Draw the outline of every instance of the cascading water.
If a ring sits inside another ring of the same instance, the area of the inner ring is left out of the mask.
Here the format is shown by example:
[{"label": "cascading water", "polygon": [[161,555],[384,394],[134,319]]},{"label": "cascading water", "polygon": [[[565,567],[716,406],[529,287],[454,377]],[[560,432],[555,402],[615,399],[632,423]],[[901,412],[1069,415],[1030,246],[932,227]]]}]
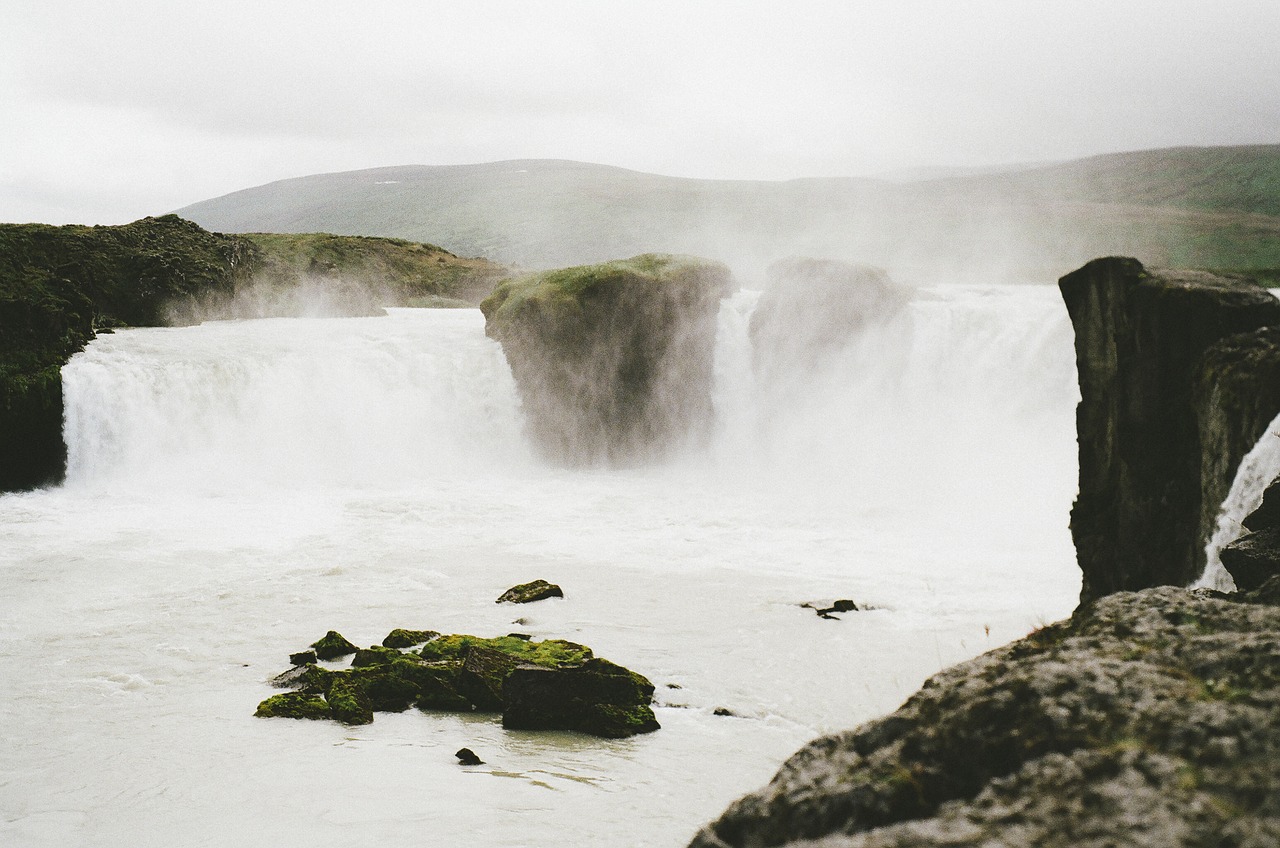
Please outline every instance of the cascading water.
[{"label": "cascading water", "polygon": [[1280,476],[1280,415],[1268,425],[1264,434],[1254,447],[1241,461],[1231,487],[1219,513],[1214,532],[1206,546],[1206,569],[1196,585],[1221,591],[1233,591],[1237,588],[1231,576],[1223,567],[1220,557],[1220,550],[1247,532],[1242,522],[1260,506],[1266,489]]},{"label": "cascading water", "polygon": [[[99,844],[402,844],[430,832],[433,843],[480,845],[677,845],[737,795],[765,782],[785,756],[816,733],[850,727],[893,708],[931,673],[1070,612],[1080,586],[1066,524],[1075,485],[1074,372],[1070,324],[1053,288],[955,288],[923,290],[900,315],[867,329],[814,367],[757,381],[748,329],[756,295],[744,292],[724,302],[716,346],[716,434],[708,450],[648,469],[571,471],[543,466],[524,444],[516,386],[478,311],[393,310],[387,319],[230,321],[177,330],[128,330],[100,338],[64,369],[70,468],[64,488],[0,498],[0,723],[6,730],[6,756],[0,759],[0,842],[29,845]],[[575,639],[655,680],[662,732],[622,742],[506,731],[490,716],[382,714],[368,727],[251,718],[286,656],[332,628],[365,645],[396,627]],[[509,585],[540,577],[562,584],[568,597],[515,610],[492,602]],[[800,602],[849,596],[868,609],[836,621],[820,620]],[[460,772],[451,755],[464,745],[491,765]]]}]

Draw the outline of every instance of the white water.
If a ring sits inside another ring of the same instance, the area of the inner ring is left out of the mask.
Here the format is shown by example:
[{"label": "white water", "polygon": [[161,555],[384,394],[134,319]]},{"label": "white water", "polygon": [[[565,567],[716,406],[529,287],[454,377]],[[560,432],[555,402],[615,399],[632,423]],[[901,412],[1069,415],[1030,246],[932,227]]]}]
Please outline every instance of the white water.
[{"label": "white water", "polygon": [[[723,307],[717,364],[718,435],[708,451],[656,469],[572,472],[543,467],[524,446],[512,377],[477,311],[393,311],[387,318],[214,323],[181,330],[130,330],[99,338],[64,369],[71,464],[65,487],[0,499],[0,845],[679,846],[735,797],[766,782],[784,757],[817,733],[851,727],[894,708],[931,673],[1069,613],[1080,587],[1066,523],[1075,488],[1074,373],[1069,325],[1054,288],[953,288],[923,292],[904,317],[863,337],[820,367],[768,392],[753,384],[746,325],[754,297],[740,293]],[[495,635],[514,630],[580,641],[655,680],[661,732],[624,741],[504,731],[496,718],[382,713],[366,728],[251,717],[286,658],[331,628],[368,645],[396,626]],[[507,586],[538,577],[561,583],[568,597],[519,608],[492,603]],[[797,603],[848,596],[875,609],[824,622]],[[452,755],[466,745],[489,764],[464,770]]]},{"label": "white water", "polygon": [[1206,569],[1195,585],[1230,592],[1236,589],[1234,581],[1221,563],[1220,550],[1247,532],[1242,522],[1261,505],[1265,491],[1280,475],[1280,416],[1276,417],[1268,426],[1258,443],[1242,458],[1231,487],[1218,515],[1214,532],[1206,546]]}]

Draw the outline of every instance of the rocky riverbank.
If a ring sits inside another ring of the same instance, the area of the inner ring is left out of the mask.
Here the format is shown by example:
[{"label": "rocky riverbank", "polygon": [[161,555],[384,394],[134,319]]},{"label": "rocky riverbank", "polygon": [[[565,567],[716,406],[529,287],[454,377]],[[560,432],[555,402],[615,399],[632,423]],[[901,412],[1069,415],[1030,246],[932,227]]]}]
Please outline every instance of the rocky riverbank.
[{"label": "rocky riverbank", "polygon": [[1198,577],[1205,563],[1204,544],[1239,463],[1280,408],[1276,331],[1280,302],[1252,281],[1188,272],[1152,272],[1133,259],[1100,259],[1063,278],[1060,286],[1074,324],[1082,400],[1077,414],[1081,491],[1070,520],[1084,577],[1081,605],[1071,618],[935,676],[895,713],[848,732],[818,739],[794,755],[766,788],[740,799],[693,839],[694,848],[791,845],[860,848],[1029,846],[1226,846],[1258,848],[1280,844],[1280,575],[1233,595],[1180,588]]}]

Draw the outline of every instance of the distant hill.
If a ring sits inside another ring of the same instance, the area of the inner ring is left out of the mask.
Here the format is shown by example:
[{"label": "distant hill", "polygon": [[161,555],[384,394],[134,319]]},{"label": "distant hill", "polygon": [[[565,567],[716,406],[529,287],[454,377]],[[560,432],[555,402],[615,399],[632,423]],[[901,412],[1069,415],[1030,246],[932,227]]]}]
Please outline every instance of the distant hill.
[{"label": "distant hill", "polygon": [[456,254],[537,268],[595,262],[647,252],[692,253],[726,261],[748,280],[777,257],[802,254],[882,265],[906,282],[938,279],[1051,280],[1095,256],[1120,253],[1136,256],[1148,264],[1221,269],[1280,268],[1280,145],[1220,148],[1183,148],[1107,155],[1052,165],[906,182],[867,179],[821,178],[775,182],[684,179],[561,160],[512,161],[460,166],[401,166],[303,177],[252,188],[185,207],[178,212],[212,230],[227,232],[315,232],[385,236],[439,244]]}]

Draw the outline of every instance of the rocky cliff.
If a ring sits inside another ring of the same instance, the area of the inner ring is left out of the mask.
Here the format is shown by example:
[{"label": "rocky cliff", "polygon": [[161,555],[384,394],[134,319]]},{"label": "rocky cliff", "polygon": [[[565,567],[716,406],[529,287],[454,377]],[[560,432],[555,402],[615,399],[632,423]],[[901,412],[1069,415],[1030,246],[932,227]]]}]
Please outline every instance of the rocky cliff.
[{"label": "rocky cliff", "polygon": [[164,322],[169,303],[214,292],[230,293],[247,268],[251,247],[241,239],[209,233],[192,223],[171,215],[115,227],[0,225],[0,491],[28,488],[61,480],[67,456],[61,433],[62,419],[61,366],[100,329],[120,325],[152,325]]},{"label": "rocky cliff", "polygon": [[1097,259],[1060,280],[1060,287],[1074,326],[1081,399],[1077,414],[1080,461],[1080,491],[1070,519],[1082,575],[1083,602],[1117,591],[1161,585],[1187,585],[1199,576],[1205,564],[1204,545],[1238,463],[1280,408],[1280,391],[1263,387],[1260,376],[1280,370],[1272,334],[1255,332],[1262,327],[1280,323],[1280,301],[1250,280],[1190,272],[1151,271],[1132,258]]},{"label": "rocky cliff", "polygon": [[720,263],[689,257],[648,254],[617,262],[531,274],[503,282],[482,304],[488,335],[500,342],[519,387],[532,443],[549,459],[568,465],[631,464],[652,460],[704,438],[710,426],[714,344],[719,301],[734,288],[728,269]]}]

